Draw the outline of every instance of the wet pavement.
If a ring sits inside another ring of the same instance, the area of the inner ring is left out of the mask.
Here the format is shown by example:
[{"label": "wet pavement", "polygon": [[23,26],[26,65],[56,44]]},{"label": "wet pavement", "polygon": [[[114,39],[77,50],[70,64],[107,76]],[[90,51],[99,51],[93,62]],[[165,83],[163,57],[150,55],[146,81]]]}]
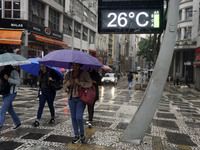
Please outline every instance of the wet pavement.
[{"label": "wet pavement", "polygon": [[[85,131],[87,142],[84,144],[71,144],[71,141],[74,136],[71,123],[69,109],[67,102],[67,95],[61,91],[58,92],[55,101],[56,121],[54,125],[49,125],[50,113],[46,104],[39,127],[33,128],[32,124],[36,118],[36,116],[38,105],[37,90],[28,86],[20,86],[18,94],[13,104],[16,112],[19,116],[23,124],[16,130],[12,130],[13,126],[12,118],[7,113],[6,117],[6,121],[0,132],[0,150],[66,150],[64,149],[73,150],[145,150],[200,150],[200,92],[193,89],[178,89],[172,85],[167,85],[164,91],[158,107],[151,124],[141,144],[137,145],[120,141],[120,138],[123,132],[131,120],[141,101],[144,91],[132,89],[128,91],[128,83],[125,78],[121,78],[117,86],[108,85],[100,87],[100,99],[96,104],[93,125],[92,129],[85,126]],[[87,108],[84,114],[84,120],[87,121]]]}]

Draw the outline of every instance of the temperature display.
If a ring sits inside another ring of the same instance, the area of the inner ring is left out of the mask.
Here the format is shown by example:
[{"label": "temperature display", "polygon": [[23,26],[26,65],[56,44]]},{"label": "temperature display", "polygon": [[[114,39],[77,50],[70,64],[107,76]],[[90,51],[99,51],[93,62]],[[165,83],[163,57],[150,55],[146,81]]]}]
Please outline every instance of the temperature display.
[{"label": "temperature display", "polygon": [[150,33],[161,32],[162,30],[162,24],[161,20],[162,12],[160,9],[143,9],[119,10],[108,10],[102,9],[99,13],[99,27],[98,29],[100,33],[112,32],[125,33],[123,32],[132,33]]}]

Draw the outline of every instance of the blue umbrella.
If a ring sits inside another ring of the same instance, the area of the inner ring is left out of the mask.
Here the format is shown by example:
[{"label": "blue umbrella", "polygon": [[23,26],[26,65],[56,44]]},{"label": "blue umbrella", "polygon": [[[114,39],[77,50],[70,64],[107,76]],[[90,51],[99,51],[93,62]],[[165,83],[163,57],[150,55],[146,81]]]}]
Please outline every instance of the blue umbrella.
[{"label": "blue umbrella", "polygon": [[[39,74],[40,69],[40,65],[38,61],[42,58],[30,58],[27,60],[31,62],[31,64],[24,65],[20,65],[20,68],[24,70],[26,72],[33,75],[38,76]],[[58,67],[54,67],[46,66],[49,68],[55,70],[55,71],[61,78],[61,79],[63,78],[63,74],[62,73]]]}]

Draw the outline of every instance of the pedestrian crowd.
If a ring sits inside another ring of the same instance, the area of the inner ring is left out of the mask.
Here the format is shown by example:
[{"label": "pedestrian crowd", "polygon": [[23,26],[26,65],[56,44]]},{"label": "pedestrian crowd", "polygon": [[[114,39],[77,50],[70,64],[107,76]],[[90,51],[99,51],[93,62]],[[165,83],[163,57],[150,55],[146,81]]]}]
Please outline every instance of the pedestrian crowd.
[{"label": "pedestrian crowd", "polygon": [[[83,114],[87,105],[88,116],[88,120],[86,123],[90,129],[91,128],[94,114],[94,109],[95,103],[99,98],[99,85],[101,85],[101,79],[100,75],[97,70],[89,68],[89,70],[81,70],[82,64],[75,63],[71,63],[72,70],[65,74],[64,79],[61,78],[56,71],[44,65],[40,65],[40,70],[38,74],[37,82],[37,86],[39,87],[38,95],[39,99],[39,103],[38,110],[36,115],[36,119],[32,125],[37,128],[40,124],[40,121],[42,117],[44,107],[46,102],[47,102],[50,112],[51,117],[48,124],[54,124],[56,120],[55,119],[54,99],[55,99],[57,89],[55,88],[55,84],[62,80],[62,86],[64,90],[68,95],[68,102],[70,110],[72,125],[75,137],[72,141],[74,144],[80,141],[84,144],[85,140],[84,127]],[[0,112],[0,130],[3,126],[6,118],[6,111],[10,114],[13,120],[14,125],[13,129],[17,129],[20,127],[21,123],[20,119],[15,111],[14,111],[12,103],[17,95],[18,87],[17,87],[20,83],[19,72],[10,65],[6,66],[0,66],[0,94],[2,95],[2,99],[3,103]],[[83,102],[80,98],[79,93],[79,88],[91,88],[94,84],[95,90],[95,97],[92,102],[92,105],[88,105]]]}]

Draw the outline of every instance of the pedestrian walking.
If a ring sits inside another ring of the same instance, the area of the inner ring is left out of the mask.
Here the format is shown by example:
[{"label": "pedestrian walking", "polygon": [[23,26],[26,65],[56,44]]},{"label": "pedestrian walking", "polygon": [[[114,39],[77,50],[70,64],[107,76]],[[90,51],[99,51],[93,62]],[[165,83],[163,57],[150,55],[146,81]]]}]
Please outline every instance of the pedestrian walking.
[{"label": "pedestrian walking", "polygon": [[133,76],[132,73],[128,72],[127,77],[129,89],[131,89],[132,85]]},{"label": "pedestrian walking", "polygon": [[89,88],[92,86],[92,82],[90,76],[90,74],[86,71],[79,70],[82,65],[77,63],[72,63],[71,66],[73,70],[67,73],[64,80],[64,87],[65,87],[68,94],[68,102],[70,110],[72,123],[73,128],[75,137],[72,141],[73,144],[77,143],[81,140],[82,144],[83,143],[85,142],[84,125],[83,120],[83,116],[84,110],[86,106],[80,99],[78,95],[78,88],[81,87],[85,88]]},{"label": "pedestrian walking", "polygon": [[[4,88],[4,89],[2,92],[2,97],[3,103],[0,112],[0,127],[1,129],[5,121],[6,115],[7,110],[8,112],[11,116],[13,120],[14,124],[15,125],[13,129],[17,129],[21,124],[21,122],[18,116],[14,110],[13,107],[12,103],[14,100],[17,94],[18,89],[17,85],[21,84],[20,83],[19,73],[10,65],[6,66],[2,66],[0,67],[1,71],[0,76],[0,84],[3,85],[4,84]],[[5,85],[6,81],[8,86],[5,86],[6,84]]]},{"label": "pedestrian walking", "polygon": [[43,65],[40,65],[40,69],[38,79],[37,84],[39,87],[39,107],[37,113],[37,117],[33,125],[35,127],[39,126],[40,124],[39,122],[42,116],[43,111],[46,101],[47,101],[49,109],[51,114],[51,118],[49,122],[49,124],[53,124],[55,121],[55,116],[54,101],[56,94],[56,90],[51,88],[50,83],[50,82],[59,80],[60,77],[59,76],[53,69],[49,69],[49,68]]},{"label": "pedestrian walking", "polygon": [[86,123],[90,129],[92,127],[92,123],[94,114],[94,107],[97,100],[99,100],[99,85],[101,85],[101,78],[99,73],[94,69],[89,69],[90,79],[91,77],[92,82],[95,87],[95,89],[96,95],[95,100],[93,104],[94,105],[90,105],[86,106],[88,107],[88,121]]}]

